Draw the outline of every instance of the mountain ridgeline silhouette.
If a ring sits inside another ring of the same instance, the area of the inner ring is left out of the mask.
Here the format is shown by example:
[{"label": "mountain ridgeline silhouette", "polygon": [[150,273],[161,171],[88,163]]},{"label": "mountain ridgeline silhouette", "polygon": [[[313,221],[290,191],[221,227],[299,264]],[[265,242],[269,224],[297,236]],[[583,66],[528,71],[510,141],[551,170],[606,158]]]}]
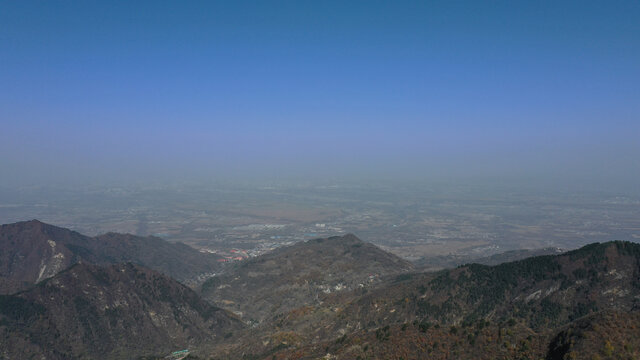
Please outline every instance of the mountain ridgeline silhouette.
[{"label": "mountain ridgeline silhouette", "polygon": [[[172,244],[158,238],[116,234],[88,237],[75,232],[35,221],[0,226],[0,282],[4,295],[0,295],[0,359],[28,358],[67,359],[95,358],[99,359],[160,358],[176,350],[189,349],[191,356],[206,359],[377,359],[452,359],[502,359],[639,358],[640,354],[640,244],[618,241],[592,244],[557,255],[537,256],[496,265],[468,264],[436,272],[421,272],[409,263],[351,234],[302,242],[219,269],[216,258],[181,244]],[[211,277],[199,287],[188,281],[204,274]]]},{"label": "mountain ridgeline silhouette", "polygon": [[71,265],[79,262],[102,265],[130,262],[154,269],[185,283],[194,283],[198,275],[215,272],[219,269],[218,256],[214,254],[203,253],[182,243],[171,243],[156,237],[143,237],[126,234],[109,233],[95,237],[89,237],[76,232],[34,220],[0,226],[0,293],[11,293],[53,276]]}]

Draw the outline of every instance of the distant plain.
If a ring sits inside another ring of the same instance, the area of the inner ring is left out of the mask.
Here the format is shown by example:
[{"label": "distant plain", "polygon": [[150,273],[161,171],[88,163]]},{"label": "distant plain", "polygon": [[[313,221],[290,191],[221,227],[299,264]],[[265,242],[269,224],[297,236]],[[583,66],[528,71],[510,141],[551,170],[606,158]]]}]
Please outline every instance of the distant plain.
[{"label": "distant plain", "polygon": [[91,235],[114,232],[159,236],[170,241],[182,241],[201,250],[233,255],[255,256],[281,246],[313,238],[352,233],[408,260],[415,261],[439,257],[453,257],[465,260],[482,257],[510,250],[553,247],[572,249],[591,242],[615,240],[639,241],[640,237],[640,197],[614,193],[556,190],[543,191],[504,185],[474,185],[434,183],[381,183],[368,185],[343,183],[323,184],[308,183],[303,185],[269,184],[203,184],[88,187],[69,189],[46,187],[32,187],[0,192],[0,223],[8,223],[33,218]]}]

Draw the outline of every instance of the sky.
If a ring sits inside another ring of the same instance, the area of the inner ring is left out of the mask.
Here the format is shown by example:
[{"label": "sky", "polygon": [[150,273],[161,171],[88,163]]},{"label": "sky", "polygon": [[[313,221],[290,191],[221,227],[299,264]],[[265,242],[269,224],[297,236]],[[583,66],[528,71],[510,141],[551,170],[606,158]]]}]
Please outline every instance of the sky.
[{"label": "sky", "polygon": [[636,1],[72,1],[0,1],[0,186],[84,182],[210,179],[359,178],[511,178],[591,183],[601,188],[637,189],[640,172],[640,2]]}]

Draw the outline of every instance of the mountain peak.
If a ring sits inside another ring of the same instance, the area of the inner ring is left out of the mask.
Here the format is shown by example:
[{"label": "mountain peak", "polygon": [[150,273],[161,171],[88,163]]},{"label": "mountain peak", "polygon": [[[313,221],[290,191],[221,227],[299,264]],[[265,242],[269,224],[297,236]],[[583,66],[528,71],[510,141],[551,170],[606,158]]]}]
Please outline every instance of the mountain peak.
[{"label": "mountain peak", "polygon": [[[318,303],[329,294],[372,286],[378,283],[386,276],[404,273],[413,269],[412,265],[406,261],[371,244],[362,241],[352,234],[311,240],[280,248],[268,253],[240,264],[229,272],[215,277],[206,282],[202,288],[203,295],[214,303],[227,306],[247,318],[261,321],[297,307]],[[297,288],[295,292],[291,293],[291,287]],[[284,300],[282,294],[289,294]]]},{"label": "mountain peak", "polygon": [[328,240],[354,243],[353,242],[365,243],[361,240],[355,235],[351,233],[346,234],[341,236],[337,236],[329,237]]},{"label": "mountain peak", "polygon": [[307,241],[306,243],[322,243],[327,242],[335,245],[338,244],[344,244],[365,243],[352,233],[348,233],[348,234],[336,236],[332,236],[327,238],[318,238]]},{"label": "mountain peak", "polygon": [[20,222],[15,223],[17,224],[36,225],[46,225],[45,223],[37,219],[33,219],[31,220],[24,221]]},{"label": "mountain peak", "polygon": [[183,244],[176,244],[157,238],[111,233],[95,237],[89,237],[68,229],[50,225],[34,219],[0,226],[0,294],[11,293],[22,290],[56,274],[74,264],[80,262],[91,264],[105,265],[122,262],[130,262],[143,265],[171,276],[183,282],[197,282],[200,275],[214,272],[219,268],[218,255],[202,253],[195,249]]},{"label": "mountain peak", "polygon": [[2,225],[2,228],[7,229],[13,229],[17,231],[36,230],[40,230],[40,231],[48,229],[62,229],[62,228],[49,224],[43,222],[37,219],[32,219],[32,220],[16,222],[15,223],[7,224]]}]

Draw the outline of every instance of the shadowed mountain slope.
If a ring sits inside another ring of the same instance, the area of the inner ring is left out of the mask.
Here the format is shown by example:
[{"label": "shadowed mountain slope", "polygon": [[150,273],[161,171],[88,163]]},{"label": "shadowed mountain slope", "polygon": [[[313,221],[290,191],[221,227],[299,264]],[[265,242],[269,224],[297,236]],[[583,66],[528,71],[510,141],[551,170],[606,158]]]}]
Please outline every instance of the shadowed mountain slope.
[{"label": "shadowed mountain slope", "polygon": [[640,310],[629,312],[605,311],[579,319],[567,326],[554,337],[548,347],[546,360],[563,359],[579,359],[583,358],[600,359],[640,359]]},{"label": "shadowed mountain slope", "polygon": [[203,301],[193,290],[162,274],[133,264],[119,264],[106,267],[83,264],[77,264],[26,291],[17,294],[0,296],[0,358],[23,358],[71,359],[75,358],[128,359],[143,355],[160,354],[185,348],[197,348],[214,342],[228,332],[238,330],[244,325],[232,315]]},{"label": "shadowed mountain slope", "polygon": [[73,231],[33,220],[0,226],[0,293],[11,293],[28,287],[35,283],[52,276],[78,262],[104,265],[123,262],[130,262],[142,265],[164,273],[183,282],[193,281],[198,275],[215,272],[219,266],[217,262],[219,256],[202,253],[182,243],[170,243],[157,237],[140,237],[131,235],[110,233],[96,237],[88,237]]},{"label": "shadowed mountain slope", "polygon": [[597,243],[559,255],[540,256],[494,266],[471,264],[429,275],[419,275],[382,289],[373,291],[345,310],[350,314],[346,318],[367,318],[381,324],[388,321],[406,321],[418,318],[433,322],[456,324],[483,319],[502,319],[509,317],[521,318],[532,328],[549,328],[561,325],[594,311],[609,308],[621,310],[630,310],[640,305],[640,244],[618,241],[601,244]]},{"label": "shadowed mountain slope", "polygon": [[554,247],[547,247],[549,248],[511,250],[483,257],[479,257],[464,255],[445,255],[430,257],[424,257],[413,262],[417,269],[424,271],[434,271],[453,268],[457,267],[461,265],[473,263],[485,265],[498,265],[503,263],[516,261],[531,257],[549,255],[557,255],[567,251],[560,248]]}]

